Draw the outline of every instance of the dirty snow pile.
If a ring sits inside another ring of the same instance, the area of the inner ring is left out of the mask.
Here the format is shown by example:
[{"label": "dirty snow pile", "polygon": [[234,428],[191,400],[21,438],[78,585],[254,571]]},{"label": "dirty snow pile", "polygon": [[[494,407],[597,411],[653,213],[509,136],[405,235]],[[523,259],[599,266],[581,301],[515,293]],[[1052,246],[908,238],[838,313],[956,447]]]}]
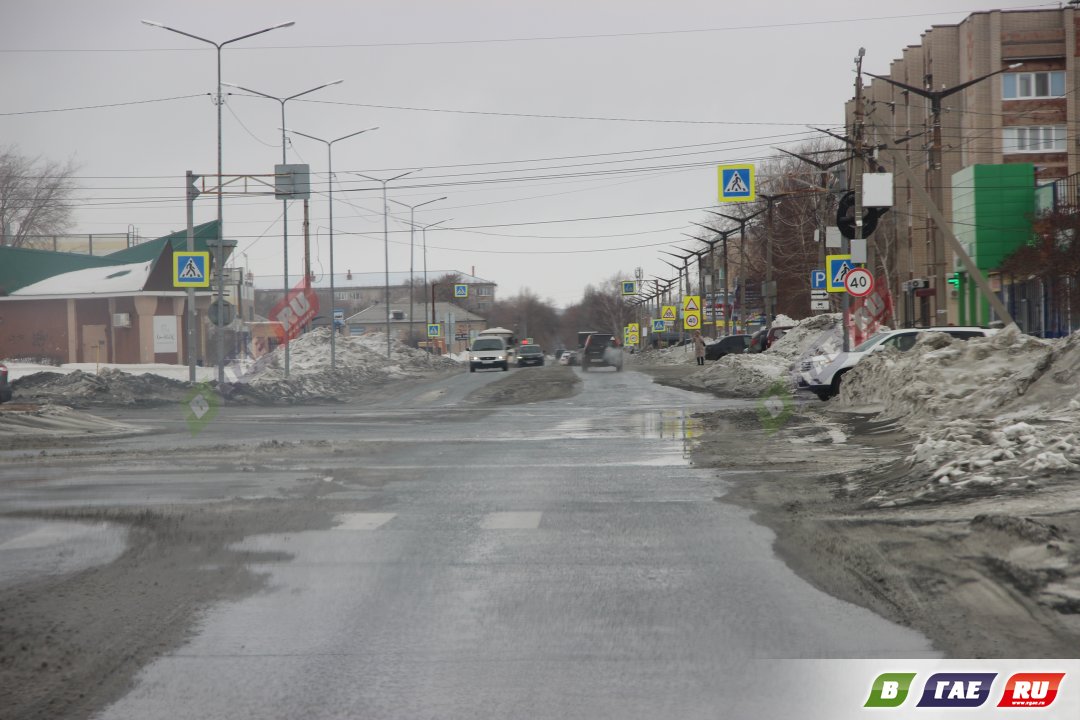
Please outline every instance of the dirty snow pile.
[{"label": "dirty snow pile", "polygon": [[1063,474],[1080,470],[1080,333],[1058,340],[1041,340],[1011,327],[987,338],[958,341],[943,333],[924,334],[909,352],[889,350],[871,354],[846,375],[840,396],[833,402],[838,408],[860,412],[879,412],[918,437],[909,461],[912,470],[905,479],[879,492],[871,501],[884,506],[979,493],[1015,492],[1060,480]]},{"label": "dirty snow pile", "polygon": [[794,391],[794,376],[792,370],[802,358],[829,351],[841,344],[840,315],[835,313],[814,316],[797,322],[781,314],[774,322],[775,326],[793,326],[764,353],[729,354],[716,361],[707,361],[706,366],[688,377],[687,382],[718,394],[752,397],[760,397],[778,382]]},{"label": "dirty snow pile", "polygon": [[188,383],[152,374],[132,374],[111,368],[104,368],[98,373],[77,370],[70,372],[59,372],[43,371],[24,376],[12,382],[17,399],[39,402],[50,402],[77,408],[105,405],[116,406],[152,406],[176,402],[188,389]]},{"label": "dirty snow pile", "polygon": [[293,402],[305,400],[338,398],[391,380],[422,376],[435,372],[460,368],[460,364],[447,357],[434,355],[393,341],[388,358],[386,334],[371,333],[355,337],[337,336],[335,344],[335,369],[330,367],[330,333],[328,328],[319,328],[292,341],[289,345],[289,378],[284,377],[285,347],[279,347],[271,354],[253,363],[237,364],[227,368],[231,386],[227,394],[236,400],[246,397],[256,400],[275,402]]}]

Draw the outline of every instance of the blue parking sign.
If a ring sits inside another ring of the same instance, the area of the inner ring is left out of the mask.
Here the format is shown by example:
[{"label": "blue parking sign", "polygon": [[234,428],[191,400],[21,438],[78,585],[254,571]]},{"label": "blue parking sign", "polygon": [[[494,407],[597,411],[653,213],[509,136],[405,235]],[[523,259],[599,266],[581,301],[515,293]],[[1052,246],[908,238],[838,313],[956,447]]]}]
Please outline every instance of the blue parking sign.
[{"label": "blue parking sign", "polygon": [[827,286],[827,272],[823,269],[816,269],[811,271],[811,290],[826,290]]}]

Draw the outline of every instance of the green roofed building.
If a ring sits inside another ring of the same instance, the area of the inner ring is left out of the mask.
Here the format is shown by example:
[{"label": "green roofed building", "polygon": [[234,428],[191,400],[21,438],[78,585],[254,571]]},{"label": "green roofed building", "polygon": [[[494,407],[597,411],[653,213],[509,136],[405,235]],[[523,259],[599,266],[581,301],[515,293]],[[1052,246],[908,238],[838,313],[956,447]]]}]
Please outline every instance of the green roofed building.
[{"label": "green roofed building", "polygon": [[[5,331],[0,336],[0,358],[32,357],[48,358],[58,363],[91,362],[135,363],[181,363],[185,355],[187,289],[173,286],[174,252],[187,250],[187,231],[182,231],[106,254],[97,255],[0,246],[0,323]],[[213,291],[208,288],[195,291],[194,354],[212,361],[206,339],[208,322],[206,313]],[[218,237],[217,221],[195,227],[195,251],[209,251],[208,242]]]},{"label": "green roofed building", "polygon": [[[984,277],[995,275],[1006,258],[1032,238],[1032,221],[1035,209],[1035,169],[1032,163],[1011,163],[992,165],[971,165],[952,175],[953,231]],[[975,284],[957,260],[955,277],[958,296],[958,325],[986,325],[991,319],[987,302],[978,295]],[[994,278],[996,285],[1000,286],[1000,278]]]},{"label": "green roofed building", "polygon": [[[157,239],[145,242],[103,255],[90,255],[82,253],[62,252],[0,245],[0,296],[9,295],[23,288],[58,275],[74,271],[144,262],[159,262],[166,247],[171,247],[166,257],[171,259],[172,251],[185,251],[187,247],[187,231],[183,230]],[[217,220],[195,226],[195,251],[209,251],[207,241],[217,239]],[[227,258],[231,248],[225,248]]]}]

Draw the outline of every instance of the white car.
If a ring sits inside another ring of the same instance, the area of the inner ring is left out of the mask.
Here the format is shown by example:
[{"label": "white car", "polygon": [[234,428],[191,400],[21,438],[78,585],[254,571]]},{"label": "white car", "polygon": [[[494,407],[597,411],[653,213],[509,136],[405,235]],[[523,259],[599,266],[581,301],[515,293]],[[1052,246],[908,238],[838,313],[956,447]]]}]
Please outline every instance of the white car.
[{"label": "white car", "polygon": [[869,354],[891,347],[901,351],[907,351],[913,347],[920,333],[929,332],[944,332],[958,339],[969,339],[975,337],[985,337],[994,334],[998,330],[978,327],[951,327],[916,328],[885,331],[877,333],[850,351],[826,355],[818,355],[801,361],[798,369],[798,387],[814,393],[824,401],[838,393],[843,375]]}]

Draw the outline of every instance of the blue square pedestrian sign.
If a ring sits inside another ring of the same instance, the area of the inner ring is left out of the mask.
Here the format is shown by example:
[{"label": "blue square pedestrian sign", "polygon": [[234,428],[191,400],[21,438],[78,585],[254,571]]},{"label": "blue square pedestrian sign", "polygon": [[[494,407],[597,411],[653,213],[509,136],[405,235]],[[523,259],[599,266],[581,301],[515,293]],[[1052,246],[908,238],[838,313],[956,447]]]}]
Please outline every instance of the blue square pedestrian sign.
[{"label": "blue square pedestrian sign", "polygon": [[856,266],[851,261],[850,253],[842,255],[830,255],[826,257],[826,290],[831,293],[845,292],[844,280],[847,273]]},{"label": "blue square pedestrian sign", "polygon": [[654,319],[652,322],[652,328],[653,332],[664,332],[666,327],[666,322],[662,319]]},{"label": "blue square pedestrian sign", "polygon": [[754,164],[740,164],[738,165],[723,165],[718,167],[719,177],[719,202],[748,202],[756,200],[755,177]]},{"label": "blue square pedestrian sign", "polygon": [[210,265],[209,252],[196,252],[178,251],[173,253],[173,281],[174,287],[209,287],[210,283],[209,270]]},{"label": "blue square pedestrian sign", "polygon": [[637,285],[636,281],[621,281],[622,289],[622,295],[626,296],[633,295],[637,295]]},{"label": "blue square pedestrian sign", "polygon": [[467,298],[469,286],[466,284],[454,284],[454,298]]},{"label": "blue square pedestrian sign", "polygon": [[431,323],[427,325],[427,336],[431,338],[440,337],[442,336],[441,327],[441,323]]}]

